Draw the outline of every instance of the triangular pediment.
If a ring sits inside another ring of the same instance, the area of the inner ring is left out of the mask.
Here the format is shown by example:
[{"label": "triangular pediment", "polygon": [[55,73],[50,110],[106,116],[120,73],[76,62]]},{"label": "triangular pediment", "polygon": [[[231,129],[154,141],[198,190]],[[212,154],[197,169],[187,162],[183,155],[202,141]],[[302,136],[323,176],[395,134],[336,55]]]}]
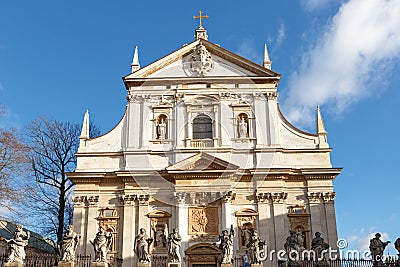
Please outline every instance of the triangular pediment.
[{"label": "triangular pediment", "polygon": [[124,77],[125,81],[144,78],[180,78],[235,77],[279,77],[279,74],[260,65],[242,57],[206,40],[199,39],[146,66]]},{"label": "triangular pediment", "polygon": [[239,167],[226,161],[205,153],[200,153],[183,160],[166,168],[167,171],[203,171],[228,170],[235,170],[239,168]]}]

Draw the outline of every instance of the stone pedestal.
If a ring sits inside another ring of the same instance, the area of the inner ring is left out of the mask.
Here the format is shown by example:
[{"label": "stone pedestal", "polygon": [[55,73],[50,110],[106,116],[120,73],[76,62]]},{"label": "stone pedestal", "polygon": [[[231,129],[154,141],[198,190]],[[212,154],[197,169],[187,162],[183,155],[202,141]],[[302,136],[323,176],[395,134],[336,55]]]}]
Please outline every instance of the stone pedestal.
[{"label": "stone pedestal", "polygon": [[15,262],[6,263],[5,262],[4,267],[23,267],[25,266],[23,262],[17,261],[13,261]]},{"label": "stone pedestal", "polygon": [[260,264],[251,264],[251,267],[261,267],[264,265]]},{"label": "stone pedestal", "polygon": [[316,263],[316,267],[329,267],[329,263],[326,261],[319,261]]},{"label": "stone pedestal", "polygon": [[229,263],[221,263],[220,267],[232,267],[233,265]]},{"label": "stone pedestal", "polygon": [[181,267],[181,263],[179,262],[169,262],[168,265],[168,267]]},{"label": "stone pedestal", "polygon": [[75,263],[73,262],[60,261],[59,263],[58,261],[58,267],[75,267]]},{"label": "stone pedestal", "polygon": [[92,262],[91,265],[91,267],[108,267],[108,263],[106,262]]},{"label": "stone pedestal", "polygon": [[137,267],[151,267],[151,263],[149,262],[138,262],[137,265]]}]

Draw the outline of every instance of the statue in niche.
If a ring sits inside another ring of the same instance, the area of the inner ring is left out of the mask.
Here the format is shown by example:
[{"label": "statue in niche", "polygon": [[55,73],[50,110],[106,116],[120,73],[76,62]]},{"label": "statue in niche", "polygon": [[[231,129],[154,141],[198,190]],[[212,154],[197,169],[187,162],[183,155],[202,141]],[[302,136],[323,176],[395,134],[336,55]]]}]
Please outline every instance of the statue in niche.
[{"label": "statue in niche", "polygon": [[74,232],[73,229],[73,225],[69,225],[68,228],[67,232],[64,234],[63,238],[59,243],[57,247],[58,247],[59,254],[61,258],[61,261],[70,262],[74,262],[75,258],[75,254],[78,243],[81,236]]},{"label": "statue in niche", "polygon": [[155,239],[154,240],[154,247],[165,247],[166,245],[166,231],[167,225],[165,224],[158,224],[154,227],[152,227],[152,231],[153,229]]},{"label": "statue in niche", "polygon": [[247,138],[248,134],[248,125],[246,121],[244,116],[241,116],[241,117],[239,121],[239,138],[243,139],[246,138]]},{"label": "statue in niche", "polygon": [[250,255],[250,259],[252,264],[261,264],[260,247],[264,246],[266,243],[266,241],[261,240],[256,230],[254,230],[251,236],[248,244],[247,245],[248,250],[249,248]]},{"label": "statue in niche", "polygon": [[94,247],[95,257],[95,262],[107,262],[107,254],[110,248],[112,241],[112,233],[106,231],[104,227],[100,226],[98,231],[93,241],[89,241],[93,246]]},{"label": "statue in niche", "polygon": [[374,266],[384,266],[384,264],[382,260],[383,254],[386,247],[386,246],[391,242],[389,241],[384,242],[380,240],[381,235],[380,233],[376,233],[374,238],[371,239],[370,242],[369,248],[370,250]]},{"label": "statue in niche", "polygon": [[164,118],[162,117],[158,124],[157,128],[158,138],[158,139],[163,140],[167,139],[166,138],[167,125]]},{"label": "statue in niche", "polygon": [[315,257],[317,261],[326,261],[325,253],[323,253],[324,251],[329,249],[329,244],[327,244],[321,236],[321,233],[316,231],[315,236],[312,240],[311,244],[311,248],[315,253]]},{"label": "statue in niche", "polygon": [[245,224],[244,224],[242,229],[241,232],[242,245],[245,247],[247,247],[247,246],[250,241],[251,236],[253,233],[253,228],[251,224],[247,223]]},{"label": "statue in niche", "polygon": [[17,262],[23,262],[25,258],[26,254],[25,253],[25,246],[27,246],[29,241],[30,236],[30,232],[25,232],[22,225],[17,225],[16,229],[11,239],[9,240],[5,239],[8,245],[8,263]]},{"label": "statue in niche", "polygon": [[150,262],[150,258],[149,247],[153,241],[153,238],[149,238],[146,233],[146,231],[143,227],[139,230],[139,234],[135,237],[134,250],[137,256],[140,263],[148,263]]},{"label": "statue in niche", "polygon": [[233,242],[234,232],[233,227],[232,225],[229,233],[228,230],[223,230],[222,235],[219,235],[219,239],[218,240],[214,245],[218,246],[222,251],[221,256],[221,263],[224,264],[232,264],[233,262]]},{"label": "statue in niche", "polygon": [[180,253],[181,241],[182,239],[178,232],[178,228],[174,228],[172,233],[169,235],[168,240],[168,252],[169,262],[172,262],[177,263],[181,262],[181,257]]}]

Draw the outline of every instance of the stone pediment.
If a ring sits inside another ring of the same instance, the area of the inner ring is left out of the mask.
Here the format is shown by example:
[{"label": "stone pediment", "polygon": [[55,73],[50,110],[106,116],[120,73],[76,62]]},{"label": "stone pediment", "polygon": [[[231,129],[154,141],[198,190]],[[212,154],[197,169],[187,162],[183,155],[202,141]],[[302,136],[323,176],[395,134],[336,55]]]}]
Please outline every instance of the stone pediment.
[{"label": "stone pediment", "polygon": [[206,171],[211,170],[209,171],[222,170],[235,170],[239,168],[239,167],[235,165],[228,162],[205,153],[200,153],[198,154],[183,160],[166,168],[167,171]]},{"label": "stone pediment", "polygon": [[125,82],[133,79],[148,78],[173,78],[220,77],[279,77],[279,74],[260,65],[242,57],[206,40],[201,39],[193,42],[146,66],[123,78]]}]

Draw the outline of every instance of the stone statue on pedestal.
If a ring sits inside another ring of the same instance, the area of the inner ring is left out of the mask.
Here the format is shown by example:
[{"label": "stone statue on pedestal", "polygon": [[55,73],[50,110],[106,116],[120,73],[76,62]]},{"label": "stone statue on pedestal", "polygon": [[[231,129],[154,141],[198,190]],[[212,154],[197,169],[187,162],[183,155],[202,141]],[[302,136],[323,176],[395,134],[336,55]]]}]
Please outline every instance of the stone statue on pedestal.
[{"label": "stone statue on pedestal", "polygon": [[95,256],[95,262],[107,262],[107,252],[109,251],[111,243],[112,243],[112,233],[106,232],[105,228],[102,226],[100,226],[98,232],[95,237],[93,241],[90,241],[94,248]]},{"label": "stone statue on pedestal", "polygon": [[241,139],[247,138],[248,131],[247,130],[247,124],[244,118],[245,117],[241,117],[240,121],[239,122],[239,138],[243,138]]},{"label": "stone statue on pedestal", "polygon": [[81,238],[78,234],[73,231],[73,227],[74,226],[70,225],[68,227],[68,231],[64,234],[63,238],[59,243],[57,246],[59,254],[61,258],[61,261],[68,262],[74,262],[76,249],[80,238]]},{"label": "stone statue on pedestal", "polygon": [[400,238],[397,238],[397,239],[394,244],[395,245],[395,249],[397,250],[399,254],[398,254],[400,257]]},{"label": "stone statue on pedestal", "polygon": [[170,233],[168,239],[168,254],[169,262],[177,263],[181,262],[181,257],[180,253],[181,241],[182,239],[178,232],[178,230],[176,227],[174,230],[173,228],[173,233]]},{"label": "stone statue on pedestal", "polygon": [[255,229],[250,237],[249,243],[247,245],[248,248],[250,253],[249,252],[251,263],[252,264],[261,264],[260,249],[260,247],[264,246],[266,242],[266,241],[261,240],[256,230]]},{"label": "stone statue on pedestal", "polygon": [[321,266],[322,265],[327,265],[327,263],[324,251],[328,250],[330,246],[324,240],[321,236],[321,233],[316,231],[315,236],[312,240],[311,244],[311,248],[314,252],[315,254],[315,260],[317,261],[317,265]]},{"label": "stone statue on pedestal", "polygon": [[150,258],[149,247],[153,241],[153,238],[149,238],[146,233],[146,231],[143,227],[139,230],[139,234],[135,237],[134,251],[136,254],[138,258],[138,262],[141,263],[150,263]]},{"label": "stone statue on pedestal", "polygon": [[381,235],[380,233],[376,233],[374,238],[371,239],[369,248],[370,250],[374,266],[376,267],[379,266],[384,266],[384,264],[382,260],[383,254],[386,247],[390,242],[391,241],[388,241],[384,242],[380,240]]},{"label": "stone statue on pedestal", "polygon": [[158,125],[158,135],[160,140],[162,140],[166,139],[166,130],[167,126],[164,119],[162,118]]},{"label": "stone statue on pedestal", "polygon": [[221,263],[224,264],[232,264],[233,262],[233,243],[234,231],[232,226],[231,225],[231,229],[229,233],[228,230],[223,230],[222,235],[219,235],[218,241],[213,245],[217,245],[222,251],[221,258]]},{"label": "stone statue on pedestal", "polygon": [[302,251],[304,250],[303,245],[300,240],[298,236],[298,232],[291,230],[290,229],[290,234],[287,238],[285,243],[284,246],[288,260],[288,265],[291,266],[300,266],[300,264],[298,260],[297,261],[298,256],[300,256]]},{"label": "stone statue on pedestal", "polygon": [[8,244],[8,251],[9,251],[7,264],[8,263],[18,262],[22,264],[25,258],[25,246],[27,246],[29,241],[30,236],[30,232],[25,232],[22,225],[17,225],[16,229],[11,239],[9,240],[5,239],[5,240]]}]

